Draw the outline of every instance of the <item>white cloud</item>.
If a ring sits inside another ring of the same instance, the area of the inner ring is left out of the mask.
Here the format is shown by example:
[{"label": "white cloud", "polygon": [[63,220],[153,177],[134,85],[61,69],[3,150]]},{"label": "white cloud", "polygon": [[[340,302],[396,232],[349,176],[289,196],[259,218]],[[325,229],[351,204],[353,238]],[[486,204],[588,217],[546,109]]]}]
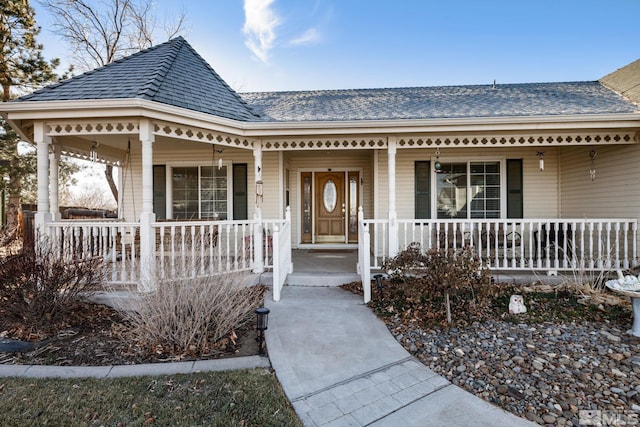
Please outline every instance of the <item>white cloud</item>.
[{"label": "white cloud", "polygon": [[243,31],[246,36],[245,44],[255,55],[260,60],[266,64],[268,61],[269,51],[273,48],[276,37],[275,28],[280,24],[280,20],[271,7],[274,0],[244,0],[245,22],[243,27]]},{"label": "white cloud", "polygon": [[295,45],[305,45],[315,43],[321,40],[321,35],[316,28],[310,28],[298,37],[290,41],[290,44]]}]

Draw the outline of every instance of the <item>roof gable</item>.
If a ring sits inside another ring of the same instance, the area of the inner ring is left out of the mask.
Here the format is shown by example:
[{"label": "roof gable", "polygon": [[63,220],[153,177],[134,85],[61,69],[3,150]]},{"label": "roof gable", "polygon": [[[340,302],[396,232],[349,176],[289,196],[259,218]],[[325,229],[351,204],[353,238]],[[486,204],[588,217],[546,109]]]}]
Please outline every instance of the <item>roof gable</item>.
[{"label": "roof gable", "polygon": [[639,59],[607,75],[600,79],[600,82],[614,90],[637,104],[640,104],[640,59]]},{"label": "roof gable", "polygon": [[167,42],[150,48],[70,79],[51,85],[20,98],[15,101],[91,100],[133,98],[144,99],[227,118],[243,121],[260,120],[246,103],[209,65],[181,36]]}]

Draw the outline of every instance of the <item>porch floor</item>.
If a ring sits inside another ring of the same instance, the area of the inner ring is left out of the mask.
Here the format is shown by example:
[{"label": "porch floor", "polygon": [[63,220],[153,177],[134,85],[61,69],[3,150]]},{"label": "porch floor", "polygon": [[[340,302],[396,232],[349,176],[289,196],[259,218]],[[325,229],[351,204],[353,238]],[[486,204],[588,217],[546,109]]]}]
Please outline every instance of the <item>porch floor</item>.
[{"label": "porch floor", "polygon": [[339,286],[343,284],[361,280],[357,272],[357,249],[331,249],[315,248],[313,249],[296,249],[292,250],[293,273],[288,275],[286,285],[305,286]]},{"label": "porch floor", "polygon": [[[355,281],[360,281],[360,277],[357,273],[357,249],[329,249],[316,248],[312,249],[292,249],[293,273],[288,275],[286,285],[309,286],[336,286]],[[529,270],[511,271],[504,271],[497,270],[490,272],[497,283],[527,284],[537,282],[548,284],[558,284],[568,278],[562,275],[555,275],[551,276],[544,273],[535,273]]]},{"label": "porch floor", "polygon": [[356,273],[357,267],[357,249],[294,249],[292,251],[293,273]]}]

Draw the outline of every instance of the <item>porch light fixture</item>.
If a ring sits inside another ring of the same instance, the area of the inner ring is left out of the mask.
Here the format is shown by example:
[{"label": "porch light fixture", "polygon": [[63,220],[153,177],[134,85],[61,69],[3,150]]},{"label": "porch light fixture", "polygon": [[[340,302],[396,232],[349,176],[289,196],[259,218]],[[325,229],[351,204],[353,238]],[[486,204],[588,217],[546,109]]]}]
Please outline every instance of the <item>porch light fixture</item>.
[{"label": "porch light fixture", "polygon": [[544,171],[544,153],[543,151],[539,151],[538,150],[537,155],[539,159],[539,165],[540,171]]},{"label": "porch light fixture", "polygon": [[441,173],[442,171],[441,162],[440,164],[439,158],[440,152],[438,147],[436,150],[436,159],[434,165],[434,169],[435,173]]},{"label": "porch light fixture", "polygon": [[270,311],[268,308],[260,307],[255,310],[257,322],[256,328],[258,332],[257,340],[259,348],[259,355],[264,355],[265,353],[263,344],[264,342],[264,332],[268,327],[268,315]]},{"label": "porch light fixture", "polygon": [[217,164],[218,170],[221,170],[223,165],[222,153],[224,152],[224,148],[222,148],[216,149],[216,147],[214,143],[212,146],[212,168],[216,167],[215,166],[215,156],[216,150],[220,155]]},{"label": "porch light fixture", "polygon": [[256,203],[257,207],[262,207],[263,199],[263,182],[262,180],[258,180],[255,184],[256,184]]},{"label": "porch light fixture", "polygon": [[98,158],[97,151],[98,144],[97,141],[94,140],[90,149],[89,157],[91,162],[94,163],[96,162]]},{"label": "porch light fixture", "polygon": [[597,155],[597,151],[596,149],[592,149],[589,153],[591,164],[589,173],[590,173],[591,182],[592,181],[594,181],[596,177],[595,158]]}]

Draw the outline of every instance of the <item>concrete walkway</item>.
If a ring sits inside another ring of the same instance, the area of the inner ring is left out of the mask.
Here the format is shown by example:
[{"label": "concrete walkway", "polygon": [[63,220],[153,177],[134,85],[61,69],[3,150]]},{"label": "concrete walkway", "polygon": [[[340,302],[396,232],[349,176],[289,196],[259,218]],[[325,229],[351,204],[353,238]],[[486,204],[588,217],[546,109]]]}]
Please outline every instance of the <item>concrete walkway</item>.
[{"label": "concrete walkway", "polygon": [[362,298],[336,287],[310,287],[286,286],[283,290],[281,302],[276,303],[267,298],[267,306],[271,310],[266,338],[271,363],[286,394],[305,425],[309,427],[324,426],[421,426],[532,426],[536,425],[494,406],[450,383],[413,358],[391,335],[384,324],[362,302]]},{"label": "concrete walkway", "polygon": [[101,366],[57,366],[35,365],[9,365],[0,364],[0,377],[53,378],[111,378],[141,376],[149,376],[183,374],[202,372],[250,369],[262,368],[268,370],[271,366],[268,358],[257,356],[247,356],[234,358],[180,362],[125,365]]}]

